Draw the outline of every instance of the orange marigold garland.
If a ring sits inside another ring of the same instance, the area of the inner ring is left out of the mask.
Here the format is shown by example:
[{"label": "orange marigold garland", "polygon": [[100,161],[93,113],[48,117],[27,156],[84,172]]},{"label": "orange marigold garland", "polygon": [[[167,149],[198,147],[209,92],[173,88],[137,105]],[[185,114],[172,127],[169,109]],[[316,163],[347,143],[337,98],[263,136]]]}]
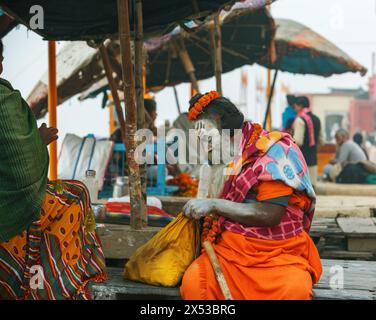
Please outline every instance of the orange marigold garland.
[{"label": "orange marigold garland", "polygon": [[179,187],[179,189],[175,194],[176,196],[187,197],[196,197],[198,188],[198,181],[190,176],[190,174],[186,173],[182,173],[167,182],[168,185],[175,185]]},{"label": "orange marigold garland", "polygon": [[190,109],[188,115],[189,120],[191,121],[195,120],[205,107],[211,103],[214,100],[220,97],[220,95],[217,91],[213,90],[202,96]]},{"label": "orange marigold garland", "polygon": [[[203,226],[202,236],[201,240],[202,242],[206,241],[210,241],[211,243],[215,243],[219,238],[219,236],[223,230],[221,230],[221,227],[219,223],[219,216],[216,214],[210,214],[206,216],[205,215]],[[252,124],[252,133],[247,145],[250,145],[256,143],[259,138],[262,131],[262,129],[261,125],[260,125],[256,123]]]}]

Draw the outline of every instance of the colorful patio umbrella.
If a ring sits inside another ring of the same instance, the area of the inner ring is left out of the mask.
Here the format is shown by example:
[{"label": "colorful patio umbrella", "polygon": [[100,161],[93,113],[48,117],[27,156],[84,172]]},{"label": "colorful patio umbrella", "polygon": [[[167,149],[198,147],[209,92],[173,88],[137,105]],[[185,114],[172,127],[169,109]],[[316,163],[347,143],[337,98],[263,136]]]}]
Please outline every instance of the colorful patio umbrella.
[{"label": "colorful patio umbrella", "polygon": [[354,60],[346,53],[331,42],[322,36],[306,26],[293,20],[283,19],[275,19],[276,27],[275,43],[277,59],[271,64],[265,56],[260,62],[261,65],[279,70],[297,74],[309,74],[318,75],[326,77],[336,74],[341,74],[347,72],[358,72],[363,76],[367,71],[367,69]]},{"label": "colorful patio umbrella", "polygon": [[268,100],[264,121],[264,128],[266,124],[271,105],[271,102],[278,73],[279,70],[297,74],[311,74],[326,77],[336,74],[340,74],[348,72],[358,72],[362,75],[366,75],[367,69],[354,60],[346,53],[331,42],[322,36],[306,26],[295,21],[286,19],[275,19],[276,29],[275,41],[276,57],[272,63],[269,56],[263,57],[258,63],[268,68],[275,69],[273,81]]}]

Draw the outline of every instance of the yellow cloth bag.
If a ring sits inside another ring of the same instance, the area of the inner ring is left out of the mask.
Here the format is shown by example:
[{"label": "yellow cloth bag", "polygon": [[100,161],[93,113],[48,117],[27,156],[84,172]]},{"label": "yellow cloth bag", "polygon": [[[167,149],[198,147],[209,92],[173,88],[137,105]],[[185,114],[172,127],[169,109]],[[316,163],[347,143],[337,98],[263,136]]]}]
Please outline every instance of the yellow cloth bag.
[{"label": "yellow cloth bag", "polygon": [[124,277],[130,280],[137,281],[153,285],[169,287],[177,286],[181,280],[186,270],[198,254],[200,237],[199,227],[197,221],[186,217],[181,212],[177,217],[134,253],[125,266]]}]

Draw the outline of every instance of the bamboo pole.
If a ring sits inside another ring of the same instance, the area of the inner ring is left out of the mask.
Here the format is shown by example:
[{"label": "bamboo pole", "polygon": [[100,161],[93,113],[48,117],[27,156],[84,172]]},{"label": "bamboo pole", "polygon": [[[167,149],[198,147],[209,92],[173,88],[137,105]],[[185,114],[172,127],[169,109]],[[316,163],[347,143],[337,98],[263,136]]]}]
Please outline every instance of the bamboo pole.
[{"label": "bamboo pole", "polygon": [[[268,100],[271,94],[271,70],[269,67],[267,70],[267,84],[266,93],[266,97]],[[267,123],[267,130],[270,131],[271,131],[272,125],[271,113],[271,109],[267,109],[266,111]]]},{"label": "bamboo pole", "polygon": [[195,69],[193,63],[187,50],[182,39],[179,39],[182,41],[177,42],[176,40],[174,43],[177,52],[185,70],[189,77],[193,88],[196,92],[199,92],[198,82],[195,73]]},{"label": "bamboo pole", "polygon": [[137,113],[135,101],[135,92],[134,75],[132,62],[131,41],[128,0],[118,0],[118,13],[119,35],[121,54],[123,82],[124,84],[125,110],[127,120],[125,128],[126,136],[126,153],[127,163],[129,170],[129,181],[131,212],[131,227],[135,229],[141,229],[147,225],[147,219],[146,212],[142,209],[146,206],[142,195],[139,167],[135,157],[135,150],[137,146],[136,136],[137,126]]},{"label": "bamboo pole", "polygon": [[221,32],[221,28],[219,20],[219,16],[217,15],[214,19],[213,24],[211,27],[211,39],[214,55],[214,67],[216,82],[216,89],[219,94],[222,95],[222,45]]},{"label": "bamboo pole", "polygon": [[[48,41],[48,102],[49,126],[57,128],[57,95],[56,72],[56,45],[55,41]],[[50,165],[49,180],[57,180],[57,141],[55,140],[49,145]]]},{"label": "bamboo pole", "polygon": [[[276,81],[278,73],[278,69],[276,69],[274,75],[273,80],[268,98],[268,101],[265,116],[263,124],[264,129],[266,125],[268,120],[270,119],[270,115],[271,105],[272,99],[274,94]],[[270,125],[270,129],[268,128],[269,132],[271,129],[271,122]]]},{"label": "bamboo pole", "polygon": [[[135,24],[134,28],[135,32],[135,92],[136,96],[137,116],[137,128],[141,129],[145,128],[145,116],[144,99],[146,82],[146,71],[144,62],[143,27],[142,0],[136,0],[135,11]],[[147,197],[147,182],[146,167],[146,163],[140,166],[140,174],[142,195],[146,203]],[[146,212],[145,205],[141,209]],[[147,215],[143,211],[142,215]]]}]

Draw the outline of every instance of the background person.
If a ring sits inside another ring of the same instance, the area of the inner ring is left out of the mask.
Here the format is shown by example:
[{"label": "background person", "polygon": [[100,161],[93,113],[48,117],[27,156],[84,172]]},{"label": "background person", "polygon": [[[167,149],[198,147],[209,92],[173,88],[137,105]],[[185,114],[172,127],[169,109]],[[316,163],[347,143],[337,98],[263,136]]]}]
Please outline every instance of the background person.
[{"label": "background person", "polygon": [[293,125],[293,137],[296,143],[300,148],[307,163],[312,184],[315,187],[317,183],[317,160],[318,146],[323,144],[323,134],[320,119],[311,112],[309,100],[306,96],[299,96],[294,99],[294,108],[297,113],[296,119]]},{"label": "background person", "polygon": [[353,140],[363,151],[368,161],[369,157],[367,151],[364,146],[364,143],[363,136],[360,132],[353,134]]},{"label": "background person", "polygon": [[290,94],[286,96],[287,101],[287,105],[285,109],[282,114],[282,127],[284,131],[292,129],[291,128],[291,126],[295,119],[297,114],[294,108],[294,104],[295,96]]},{"label": "background person", "polygon": [[336,131],[335,137],[337,146],[336,157],[329,162],[331,163],[324,167],[324,173],[327,178],[332,181],[336,181],[336,177],[340,174],[343,168],[346,163],[356,163],[367,160],[367,158],[364,152],[360,146],[352,140],[350,139],[349,134],[345,129],[340,129]]}]

